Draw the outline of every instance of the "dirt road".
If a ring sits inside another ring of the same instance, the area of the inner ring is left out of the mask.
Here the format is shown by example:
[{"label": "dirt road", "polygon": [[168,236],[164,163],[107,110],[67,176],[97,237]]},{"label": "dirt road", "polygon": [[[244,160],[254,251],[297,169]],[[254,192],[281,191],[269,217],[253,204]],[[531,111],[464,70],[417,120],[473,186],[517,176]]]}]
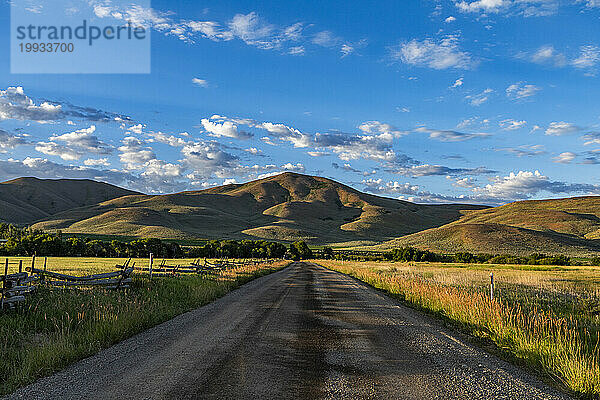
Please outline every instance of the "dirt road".
[{"label": "dirt road", "polygon": [[444,328],[432,319],[404,306],[347,276],[307,263],[296,263],[284,270],[256,280],[209,305],[183,315],[134,337],[13,394],[10,399],[81,399],[85,398],[132,399],[344,399],[378,398],[383,399],[560,399],[565,397],[522,371],[470,345],[463,337]]}]

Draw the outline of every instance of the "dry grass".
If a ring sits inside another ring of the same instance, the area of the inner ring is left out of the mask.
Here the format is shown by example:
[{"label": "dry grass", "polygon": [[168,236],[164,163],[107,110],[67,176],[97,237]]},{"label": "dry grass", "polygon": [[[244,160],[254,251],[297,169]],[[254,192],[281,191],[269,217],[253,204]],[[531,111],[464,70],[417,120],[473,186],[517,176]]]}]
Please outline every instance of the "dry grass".
[{"label": "dry grass", "polygon": [[[327,261],[318,261],[324,266],[353,276],[373,286],[383,290],[413,305],[454,321],[462,328],[473,334],[492,340],[503,352],[534,368],[569,390],[588,398],[600,398],[600,360],[598,352],[600,336],[600,268],[588,267],[537,267],[523,270],[521,266],[504,266],[421,263],[370,263]],[[489,300],[489,286],[490,272],[494,272],[496,287],[495,300]]]}]

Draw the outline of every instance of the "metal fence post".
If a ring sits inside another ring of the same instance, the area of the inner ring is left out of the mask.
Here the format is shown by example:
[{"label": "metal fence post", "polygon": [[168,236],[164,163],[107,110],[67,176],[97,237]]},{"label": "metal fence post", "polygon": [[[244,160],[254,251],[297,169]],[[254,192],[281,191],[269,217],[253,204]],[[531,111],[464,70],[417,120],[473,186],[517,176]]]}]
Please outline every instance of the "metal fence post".
[{"label": "metal fence post", "polygon": [[494,300],[494,285],[495,287],[494,280],[494,275],[492,271],[490,274],[490,299],[493,300]]},{"label": "metal fence post", "polygon": [[153,253],[150,253],[149,256],[149,273],[150,279],[152,276],[153,259]]}]

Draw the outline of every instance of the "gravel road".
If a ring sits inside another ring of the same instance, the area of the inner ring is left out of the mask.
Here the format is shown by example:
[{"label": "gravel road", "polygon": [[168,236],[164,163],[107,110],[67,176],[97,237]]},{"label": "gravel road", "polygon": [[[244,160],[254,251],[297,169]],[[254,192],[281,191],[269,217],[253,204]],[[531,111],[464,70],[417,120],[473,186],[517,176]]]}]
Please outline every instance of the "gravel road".
[{"label": "gravel road", "polygon": [[9,399],[278,399],[518,399],[563,399],[568,398],[521,370],[471,345],[463,336],[445,328],[438,322],[389,298],[354,279],[313,264],[298,262],[281,271],[258,279],[206,306],[182,315],[127,340],[12,394]]}]

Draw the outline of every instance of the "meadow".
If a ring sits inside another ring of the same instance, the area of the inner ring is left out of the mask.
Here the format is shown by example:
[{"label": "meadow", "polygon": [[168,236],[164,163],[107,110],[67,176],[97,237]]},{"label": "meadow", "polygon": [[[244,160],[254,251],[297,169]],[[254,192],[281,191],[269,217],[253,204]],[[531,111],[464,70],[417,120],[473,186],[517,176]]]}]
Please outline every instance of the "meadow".
[{"label": "meadow", "polygon": [[[411,306],[438,316],[453,326],[474,336],[474,340],[507,359],[539,373],[546,380],[580,397],[600,399],[600,267],[584,266],[535,266],[515,265],[367,262],[319,260],[320,265],[352,276],[388,293]],[[490,299],[490,275],[493,271],[495,284],[494,299]]]},{"label": "meadow", "polygon": [[[40,285],[35,293],[28,295],[26,302],[16,311],[0,311],[0,395],[7,394],[18,388],[61,369],[66,366],[160,323],[210,302],[251,280],[283,268],[287,265],[288,261],[276,261],[263,264],[236,267],[214,276],[149,277],[135,274],[131,288],[119,291],[100,289],[64,289],[50,288]],[[75,275],[83,275],[114,271],[116,264],[122,264],[126,259],[106,258],[87,258],[47,257],[47,270]],[[10,257],[11,272],[15,272],[18,261],[22,259],[24,268],[31,265],[31,258],[21,257]],[[169,265],[186,264],[193,260],[178,259],[166,260]],[[148,259],[134,259],[136,266],[148,266]],[[35,268],[42,268],[45,259],[37,258]]]}]

